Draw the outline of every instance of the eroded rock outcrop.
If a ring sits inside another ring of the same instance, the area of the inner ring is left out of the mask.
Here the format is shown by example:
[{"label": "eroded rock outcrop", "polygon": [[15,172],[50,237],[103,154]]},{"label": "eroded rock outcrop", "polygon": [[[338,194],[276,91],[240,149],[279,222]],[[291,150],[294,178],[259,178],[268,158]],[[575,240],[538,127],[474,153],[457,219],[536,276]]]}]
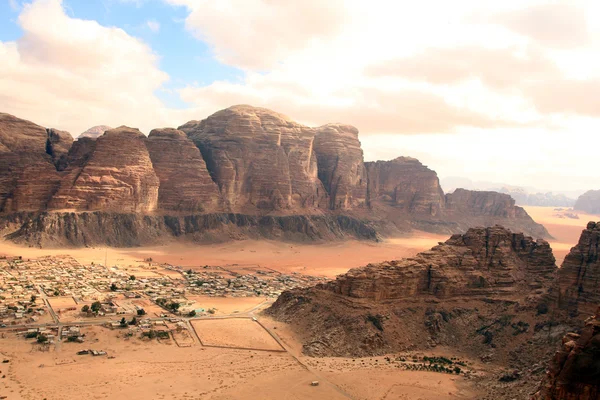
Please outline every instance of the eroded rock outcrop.
[{"label": "eroded rock outcrop", "polygon": [[600,308],[598,308],[594,316],[586,321],[586,325],[581,334],[570,333],[563,338],[561,350],[556,353],[550,364],[547,375],[538,392],[533,396],[531,400],[600,400]]},{"label": "eroded rock outcrop", "polygon": [[352,126],[339,124],[330,124],[317,128],[314,144],[314,151],[317,155],[318,169],[318,175],[329,195],[329,208],[333,210],[338,209],[345,209],[363,206],[367,204],[367,175],[363,160],[363,153],[358,136],[358,130]]},{"label": "eroded rock outcrop", "polygon": [[579,242],[566,257],[558,273],[555,286],[551,294],[552,300],[562,309],[568,311],[571,316],[579,316],[588,317],[594,314],[600,302],[600,223],[590,222],[582,233]]},{"label": "eroded rock outcrop", "polygon": [[475,228],[462,235],[455,235],[445,242],[412,258],[370,265],[352,270],[331,282],[306,289],[300,289],[284,292],[266,313],[308,334],[304,349],[306,354],[322,356],[343,356],[380,354],[411,349],[426,349],[433,345],[441,344],[480,354],[489,346],[500,347],[507,353],[527,344],[534,333],[529,327],[538,317],[536,307],[542,301],[552,283],[556,268],[554,256],[547,242],[511,232],[503,227],[496,226],[491,228]]},{"label": "eroded rock outcrop", "polygon": [[233,210],[242,210],[250,208],[269,211],[296,208],[317,207],[325,192],[318,178],[316,157],[313,151],[315,130],[296,123],[284,116],[267,109],[243,106],[234,106],[216,113],[201,121],[192,121],[180,127],[195,143],[199,147],[212,178],[216,182],[227,205]]},{"label": "eroded rock outcrop", "polygon": [[68,133],[46,129],[29,121],[23,120],[8,114],[0,113],[0,212],[24,211],[45,209],[58,184],[59,178],[55,165],[64,154],[72,139]]},{"label": "eroded rock outcrop", "polygon": [[154,171],[145,143],[146,137],[136,129],[121,127],[106,132],[96,140],[95,146],[87,161],[83,166],[73,165],[67,168],[67,174],[61,181],[60,188],[50,203],[50,209],[99,210],[123,213],[130,212],[150,212],[157,209],[159,181]]},{"label": "eroded rock outcrop", "polygon": [[578,198],[573,209],[582,211],[587,213],[600,215],[600,190],[592,190],[585,193]]},{"label": "eroded rock outcrop", "polygon": [[160,181],[158,196],[158,209],[194,213],[213,211],[219,206],[220,196],[218,188],[211,178],[199,150],[183,131],[168,129],[158,129],[151,131],[146,143],[154,169]]},{"label": "eroded rock outcrop", "polygon": [[440,185],[437,174],[412,157],[399,157],[390,161],[367,162],[366,166],[368,174],[369,196],[370,201],[387,203],[411,213],[425,213],[433,216],[438,215],[445,207],[444,193]]}]

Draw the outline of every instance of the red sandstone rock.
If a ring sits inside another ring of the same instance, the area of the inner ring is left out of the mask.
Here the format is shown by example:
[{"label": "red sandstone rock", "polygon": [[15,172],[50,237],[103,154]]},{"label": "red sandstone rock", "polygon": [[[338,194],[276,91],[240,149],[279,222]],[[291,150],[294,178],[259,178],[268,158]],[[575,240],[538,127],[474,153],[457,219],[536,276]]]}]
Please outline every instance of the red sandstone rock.
[{"label": "red sandstone rock", "polygon": [[581,334],[569,334],[563,338],[562,349],[557,352],[551,363],[546,377],[537,393],[533,396],[531,400],[600,400],[600,308],[598,308],[594,316],[589,319]]},{"label": "red sandstone rock", "polygon": [[85,138],[89,138],[95,140],[99,137],[103,135],[107,130],[111,130],[112,128],[108,126],[104,125],[98,125],[100,126],[95,126],[89,129],[82,133],[78,136],[78,139]]},{"label": "red sandstone rock", "polygon": [[242,105],[232,107],[218,112],[201,121],[192,121],[180,127],[198,146],[207,165],[208,169],[219,188],[227,206],[235,211],[255,209],[269,211],[296,208],[317,207],[326,193],[317,176],[317,163],[313,148],[315,130],[296,123],[285,116],[266,109]]},{"label": "red sandstone rock", "polygon": [[411,213],[422,213],[434,216],[440,214],[445,207],[444,193],[440,185],[437,174],[412,157],[399,157],[391,161],[367,162],[366,167],[368,172],[369,196],[371,202],[380,202],[390,204]]},{"label": "red sandstone rock", "polygon": [[363,160],[363,153],[358,136],[358,130],[352,126],[337,124],[330,124],[317,128],[314,144],[314,151],[317,157],[319,176],[329,196],[329,209],[347,209],[367,205],[367,175]]},{"label": "red sandstone rock", "polygon": [[82,167],[75,165],[67,169],[67,175],[62,179],[60,188],[50,203],[50,209],[100,210],[118,212],[150,212],[156,210],[157,205],[159,181],[153,169],[151,160],[145,145],[145,136],[135,129],[125,127],[121,127],[107,132],[96,141],[95,148],[88,160]]},{"label": "red sandstone rock", "polygon": [[211,178],[199,150],[183,131],[172,129],[156,129],[151,132],[146,143],[154,169],[160,181],[158,196],[158,208],[162,210],[182,211],[193,213],[210,211],[218,208],[220,201],[220,196],[218,188]]}]

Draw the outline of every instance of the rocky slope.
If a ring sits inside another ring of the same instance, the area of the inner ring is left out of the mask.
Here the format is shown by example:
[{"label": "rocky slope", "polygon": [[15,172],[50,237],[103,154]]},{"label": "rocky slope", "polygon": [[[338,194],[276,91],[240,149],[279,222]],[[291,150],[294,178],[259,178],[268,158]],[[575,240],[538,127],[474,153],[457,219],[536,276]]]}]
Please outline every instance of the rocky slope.
[{"label": "rocky slope", "polygon": [[242,105],[220,111],[201,121],[190,121],[179,129],[157,129],[147,138],[137,130],[124,127],[106,130],[106,126],[93,127],[73,143],[68,133],[42,127],[6,114],[0,116],[0,214],[27,211],[54,211],[136,213],[147,215],[195,216],[210,213],[235,213],[251,217],[274,216],[344,216],[363,221],[376,228],[381,235],[403,234],[415,229],[441,233],[462,233],[472,226],[492,226],[497,223],[537,237],[548,237],[547,231],[535,222],[507,196],[489,192],[458,191],[444,196],[436,173],[414,159],[402,157],[386,162],[365,163],[356,127],[340,124],[330,124],[315,128],[304,126],[270,110]]},{"label": "rocky slope", "polygon": [[600,223],[590,222],[582,233],[579,242],[566,257],[559,271],[551,296],[552,302],[556,303],[560,309],[567,310],[570,315],[588,317],[593,314],[600,303]]},{"label": "rocky slope", "polygon": [[589,319],[581,334],[571,333],[564,337],[562,343],[562,349],[556,353],[550,364],[547,375],[538,392],[533,396],[531,400],[600,400],[600,308],[598,308],[594,316]]},{"label": "rocky slope", "polygon": [[146,145],[148,149],[152,164],[160,182],[158,194],[158,207],[162,210],[168,210],[191,213],[209,212],[218,209],[220,202],[220,194],[217,186],[211,178],[199,150],[189,138],[181,131],[173,129],[157,129],[150,132]]},{"label": "rocky slope", "polygon": [[413,349],[425,349],[440,344],[479,354],[491,347],[503,348],[501,357],[508,357],[508,353],[532,340],[537,316],[535,309],[542,301],[552,283],[556,267],[549,243],[498,227],[470,229],[465,235],[454,235],[448,241],[412,258],[353,269],[329,283],[306,289],[298,289],[283,293],[267,312],[279,320],[290,323],[307,338],[303,351],[311,355],[361,356]]},{"label": "rocky slope", "polygon": [[573,209],[585,212],[591,214],[596,214],[600,215],[600,190],[592,190],[585,193],[578,198]]},{"label": "rocky slope", "polygon": [[81,167],[75,164],[68,167],[66,176],[61,180],[60,188],[50,201],[49,208],[55,210],[70,209],[92,211],[98,210],[122,213],[133,212],[150,212],[157,209],[159,181],[155,172],[145,144],[146,137],[134,128],[121,127],[106,132],[96,140],[95,146],[88,159]]},{"label": "rocky slope", "polygon": [[19,213],[0,216],[0,232],[5,232],[8,239],[19,243],[47,247],[91,246],[106,245],[116,247],[128,247],[163,243],[168,240],[179,238],[198,243],[212,243],[235,239],[265,239],[295,241],[327,241],[347,239],[378,240],[377,231],[371,226],[353,218],[339,215],[309,216],[255,216],[221,213],[174,216],[170,215],[144,215],[137,213],[88,212],[80,213],[45,212],[43,213]]}]

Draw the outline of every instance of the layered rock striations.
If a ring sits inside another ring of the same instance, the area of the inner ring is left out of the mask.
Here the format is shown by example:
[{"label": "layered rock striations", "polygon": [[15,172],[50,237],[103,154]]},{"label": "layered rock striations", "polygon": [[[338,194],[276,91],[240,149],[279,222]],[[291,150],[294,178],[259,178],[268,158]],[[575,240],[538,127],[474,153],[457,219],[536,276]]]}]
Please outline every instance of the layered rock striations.
[{"label": "layered rock striations", "polygon": [[152,164],[160,182],[158,194],[158,209],[165,210],[192,213],[199,213],[217,210],[220,204],[220,194],[217,186],[211,178],[199,150],[183,131],[172,129],[157,129],[150,132],[146,145],[148,149]]},{"label": "layered rock striations", "polygon": [[69,209],[91,211],[100,210],[120,213],[133,212],[151,212],[157,209],[159,180],[154,171],[145,143],[146,137],[136,129],[122,127],[110,130],[96,140],[95,146],[88,159],[83,166],[73,165],[67,168],[67,174],[61,181],[60,188],[51,200],[49,208],[55,210]]},{"label": "layered rock striations", "polygon": [[300,208],[318,207],[326,192],[318,178],[317,163],[313,148],[315,131],[292,121],[282,115],[269,110],[242,105],[231,107],[213,114],[203,121],[192,121],[180,127],[195,143],[199,147],[213,180],[217,183],[227,207],[231,210],[242,210],[250,208],[273,211]]},{"label": "layered rock striations", "polygon": [[583,232],[577,245],[571,249],[570,253],[566,257],[558,273],[555,285],[551,294],[551,299],[559,308],[567,311],[572,316],[579,316],[588,317],[593,314],[600,303],[600,223],[590,222]]},{"label": "layered rock striations", "polygon": [[45,209],[58,184],[59,179],[57,168],[65,154],[72,140],[71,136],[66,132],[47,129],[28,121],[6,114],[0,113],[0,212],[29,211],[35,211]]},{"label": "layered rock striations", "polygon": [[598,308],[594,316],[586,321],[586,325],[581,334],[570,333],[563,338],[561,350],[556,353],[550,364],[547,374],[538,392],[533,396],[531,400],[600,400],[600,308]]},{"label": "layered rock striations", "polygon": [[412,157],[399,157],[391,161],[365,162],[368,175],[368,190],[370,202],[378,202],[387,203],[411,213],[427,214],[433,216],[440,215],[445,207],[444,193],[440,185],[437,174]]},{"label": "layered rock striations", "polygon": [[291,324],[293,328],[309,333],[304,348],[305,353],[318,356],[341,355],[372,355],[412,349],[424,349],[440,344],[483,353],[492,346],[502,348],[503,356],[528,343],[534,333],[529,327],[546,317],[537,315],[536,307],[543,302],[552,283],[556,270],[555,259],[548,243],[497,226],[490,228],[475,228],[462,235],[455,235],[445,242],[412,258],[370,265],[352,270],[331,282],[306,289],[297,289],[283,293],[267,312],[277,319]]},{"label": "layered rock striations", "polygon": [[352,126],[339,124],[330,124],[317,128],[317,132],[314,142],[314,151],[317,156],[318,170],[318,175],[326,190],[329,197],[329,208],[333,210],[338,209],[346,209],[363,206],[368,202],[367,195],[367,175],[365,166],[363,162],[363,153],[358,136],[358,130]]},{"label": "layered rock striations", "polygon": [[548,237],[547,231],[535,222],[507,196],[492,192],[476,192],[461,190],[445,196],[435,173],[414,159],[402,157],[386,162],[364,163],[357,129],[348,125],[330,124],[315,128],[306,127],[270,110],[241,105],[220,111],[201,121],[190,121],[179,130],[171,129],[154,130],[148,139],[137,130],[124,127],[113,129],[103,126],[91,128],[74,142],[68,133],[42,127],[6,114],[0,114],[0,212],[43,211],[106,212],[174,215],[224,212],[252,216],[342,215],[367,222],[384,234],[391,235],[416,229],[440,233],[466,232],[472,226],[492,226],[498,223],[537,237]]},{"label": "layered rock striations", "polygon": [[577,210],[592,214],[596,214],[600,215],[600,190],[592,190],[585,193],[578,198],[573,209]]}]

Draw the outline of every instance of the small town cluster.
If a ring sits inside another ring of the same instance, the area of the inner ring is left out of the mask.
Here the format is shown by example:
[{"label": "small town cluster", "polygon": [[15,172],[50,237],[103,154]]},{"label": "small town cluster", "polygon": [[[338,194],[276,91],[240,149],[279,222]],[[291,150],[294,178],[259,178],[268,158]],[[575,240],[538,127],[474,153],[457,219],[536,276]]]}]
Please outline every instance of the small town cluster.
[{"label": "small town cluster", "polygon": [[149,259],[136,266],[125,267],[107,266],[97,264],[83,265],[70,256],[55,256],[28,260],[18,257],[0,257],[0,323],[2,327],[36,324],[48,324],[90,320],[97,317],[112,318],[111,324],[122,324],[124,317],[145,316],[151,309],[157,318],[171,318],[177,316],[190,317],[213,314],[215,310],[204,306],[198,299],[209,297],[253,297],[276,298],[282,291],[298,287],[312,286],[326,279],[299,274],[288,275],[255,266],[208,266],[189,268],[154,263]]}]

